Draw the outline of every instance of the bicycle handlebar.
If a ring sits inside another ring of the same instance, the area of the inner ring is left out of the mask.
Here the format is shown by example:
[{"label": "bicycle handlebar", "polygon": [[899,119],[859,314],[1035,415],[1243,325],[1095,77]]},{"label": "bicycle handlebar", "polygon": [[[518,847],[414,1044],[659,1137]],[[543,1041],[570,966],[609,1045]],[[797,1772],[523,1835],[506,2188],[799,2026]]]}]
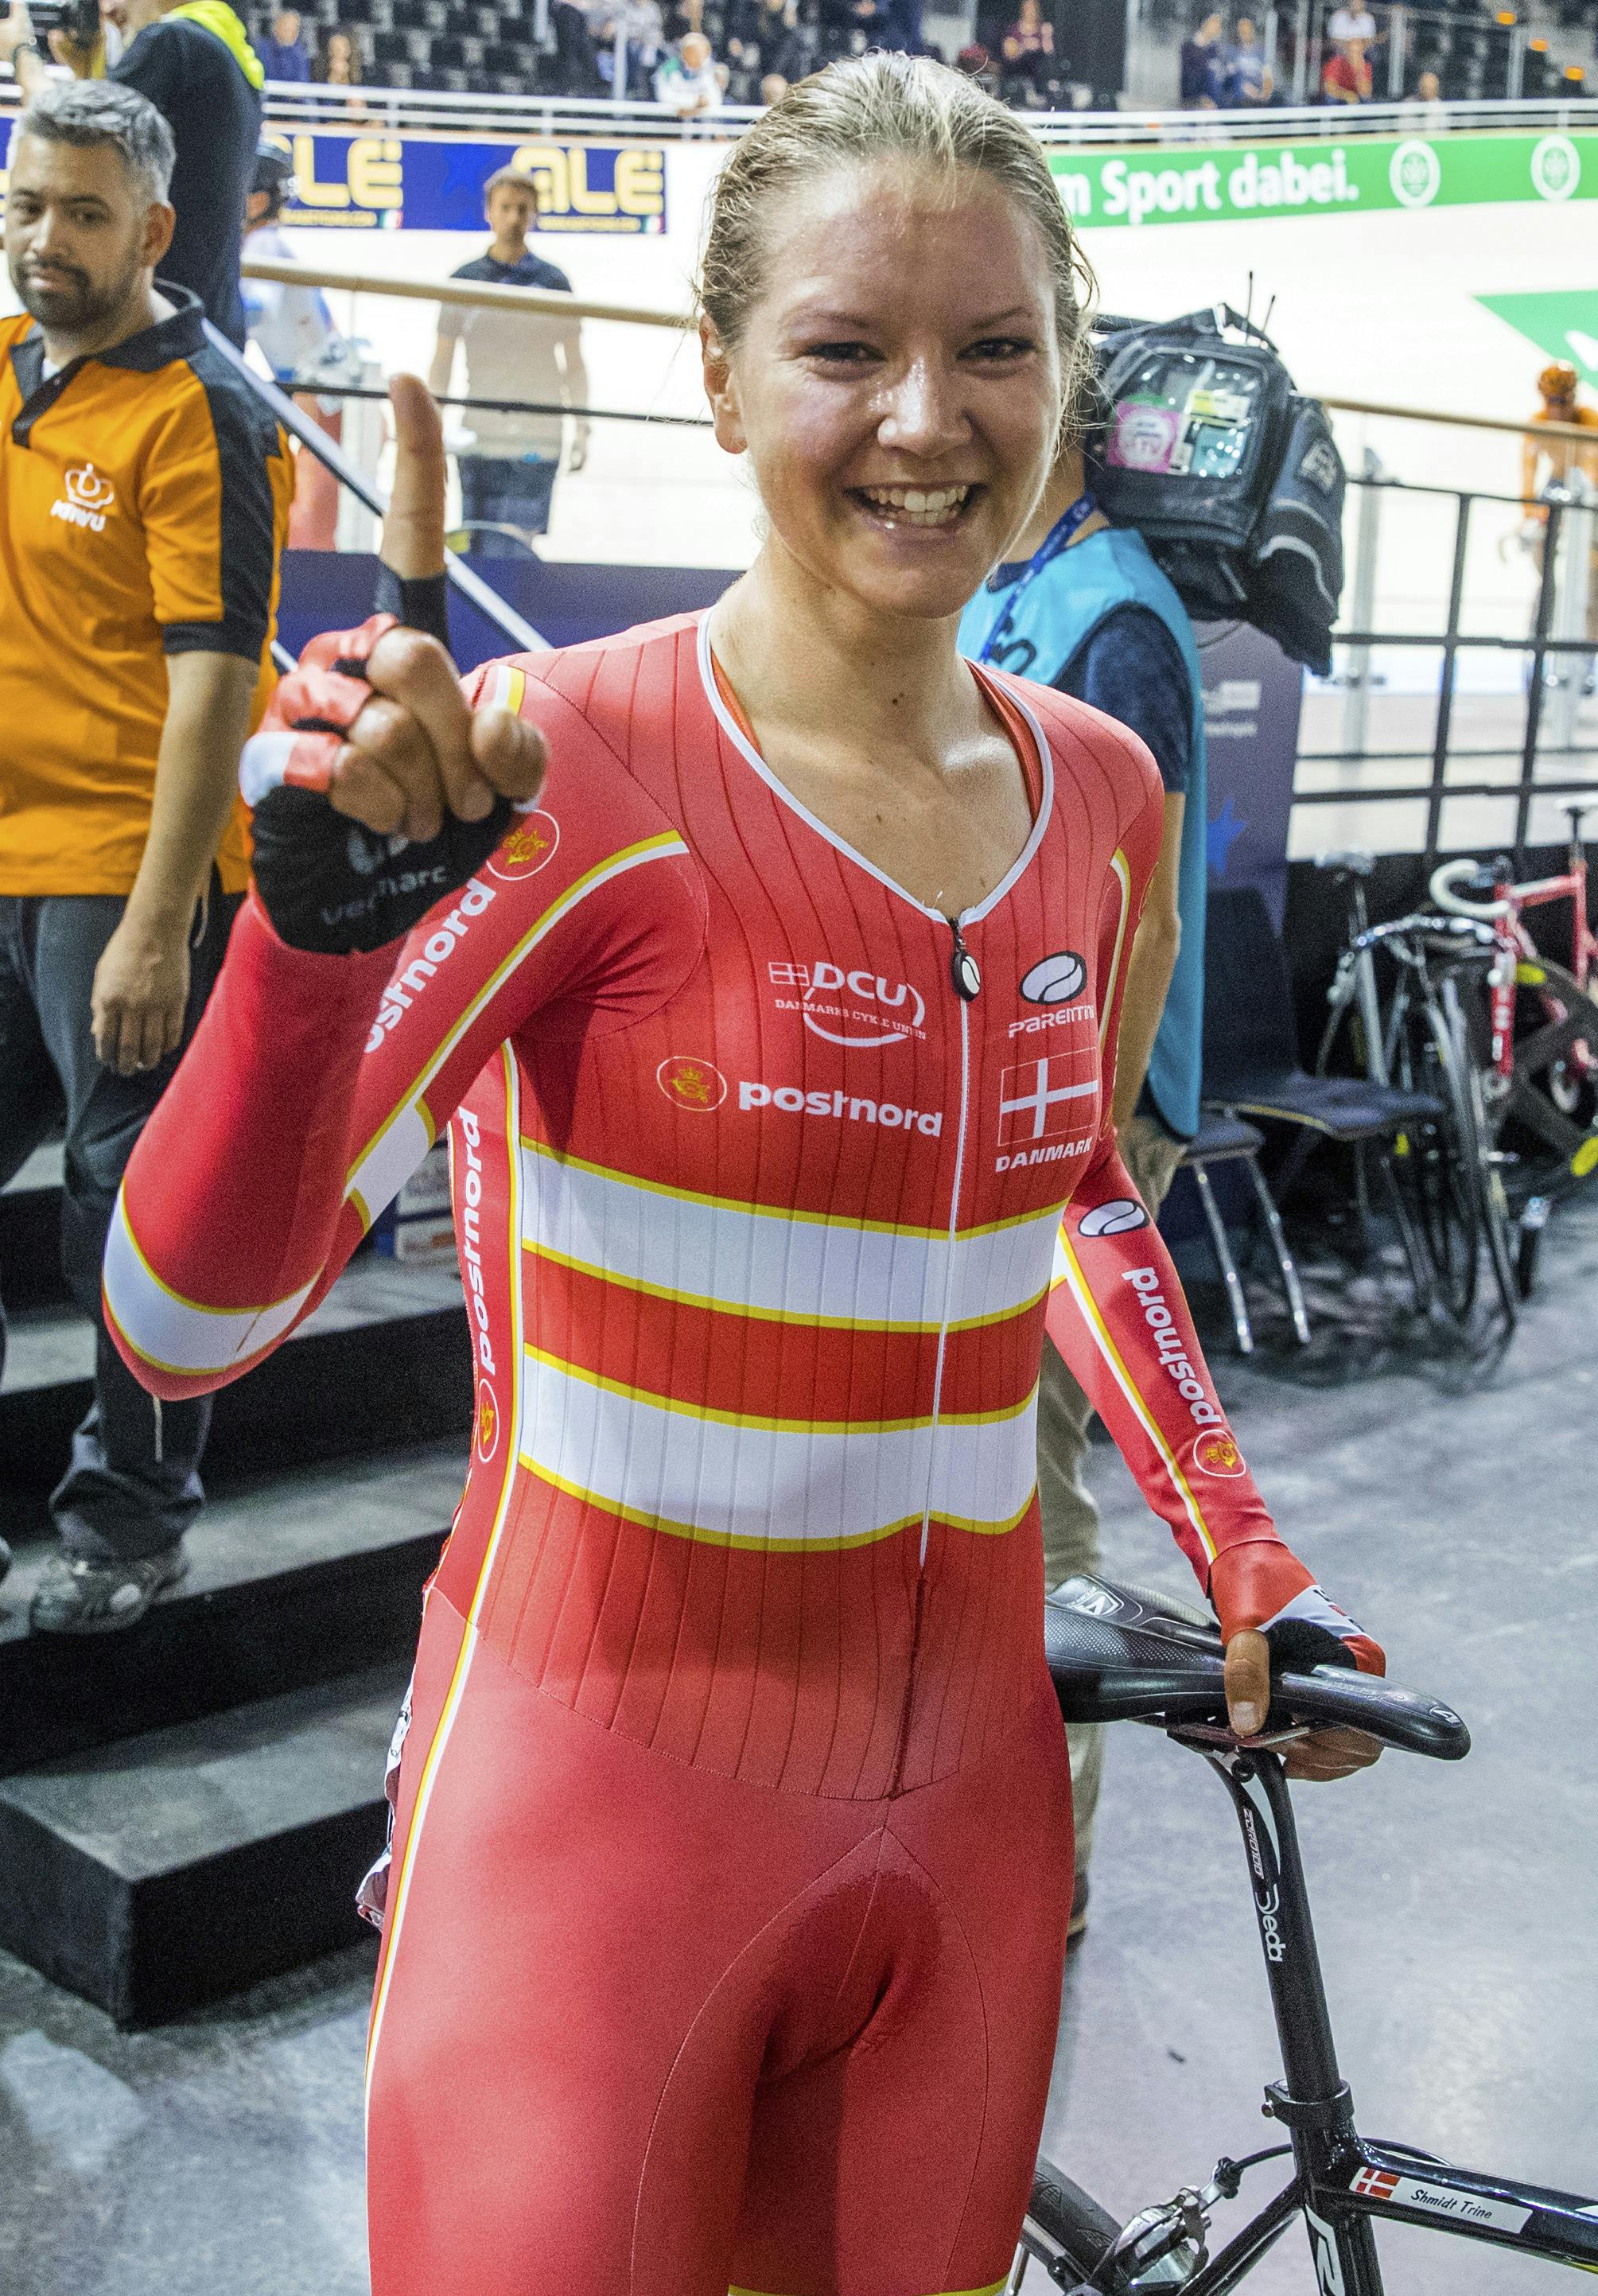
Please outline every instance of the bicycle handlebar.
[{"label": "bicycle handlebar", "polygon": [[1431,875],[1429,889],[1431,898],[1445,911],[1464,917],[1489,922],[1511,914],[1514,904],[1506,898],[1483,902],[1471,900],[1454,890],[1455,885],[1479,873],[1480,865],[1469,858],[1443,863]]}]

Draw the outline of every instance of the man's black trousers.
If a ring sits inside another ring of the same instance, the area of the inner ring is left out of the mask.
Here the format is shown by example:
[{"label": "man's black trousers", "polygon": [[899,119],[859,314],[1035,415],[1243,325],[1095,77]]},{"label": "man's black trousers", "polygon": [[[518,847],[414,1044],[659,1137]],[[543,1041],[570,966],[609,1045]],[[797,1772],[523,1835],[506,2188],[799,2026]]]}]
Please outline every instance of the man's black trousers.
[{"label": "man's black trousers", "polygon": [[[61,1250],[65,1282],[76,1304],[94,1322],[97,1337],[94,1404],[74,1435],[71,1461],[51,1498],[52,1512],[68,1553],[101,1561],[147,1557],[174,1545],[203,1503],[198,1468],[209,1422],[209,1399],[160,1404],[135,1382],[105,1333],[101,1314],[101,1271],[104,1243],[121,1177],[141,1130],[175,1071],[179,1053],[149,1070],[125,1078],[99,1063],[91,1037],[91,993],[95,968],[124,912],[120,896],[0,897],[0,1186],[65,1118],[65,1153]],[[218,972],[239,898],[220,894],[214,873],[209,898],[196,921],[184,1044],[190,1039]],[[6,1345],[0,1303],[0,1375]]]}]

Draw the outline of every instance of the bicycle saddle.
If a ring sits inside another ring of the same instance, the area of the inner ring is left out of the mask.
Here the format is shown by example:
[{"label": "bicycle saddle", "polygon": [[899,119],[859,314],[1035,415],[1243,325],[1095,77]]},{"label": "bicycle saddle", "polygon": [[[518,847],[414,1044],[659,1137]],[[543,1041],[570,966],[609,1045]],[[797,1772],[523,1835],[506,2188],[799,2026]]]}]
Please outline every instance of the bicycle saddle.
[{"label": "bicycle saddle", "polygon": [[1372,852],[1359,849],[1340,849],[1324,852],[1315,857],[1314,865],[1318,870],[1362,878],[1369,877],[1374,870],[1375,857]]},{"label": "bicycle saddle", "polygon": [[[1221,1637],[1212,1620],[1178,1600],[1097,1576],[1079,1575],[1065,1582],[1045,1603],[1045,1654],[1064,1720],[1079,1723],[1129,1719],[1226,1726]],[[1462,1718],[1446,1705],[1348,1668],[1323,1665],[1306,1670],[1274,1672],[1267,1733],[1297,1726],[1342,1726],[1362,1730],[1388,1746],[1445,1759],[1460,1759],[1470,1749],[1469,1733]]]}]

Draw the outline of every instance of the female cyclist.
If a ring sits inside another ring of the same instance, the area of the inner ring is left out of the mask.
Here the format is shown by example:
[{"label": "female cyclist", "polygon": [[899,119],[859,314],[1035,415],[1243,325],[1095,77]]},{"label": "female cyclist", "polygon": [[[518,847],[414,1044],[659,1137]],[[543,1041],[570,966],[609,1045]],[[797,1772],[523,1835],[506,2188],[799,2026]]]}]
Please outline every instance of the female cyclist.
[{"label": "female cyclist", "polygon": [[[381,624],[316,643],[245,763],[257,812],[257,882],[200,1036],[135,1156],[106,1262],[107,1313],[129,1360],[159,1395],[197,1393],[249,1368],[323,1295],[370,1220],[447,1124],[479,1403],[469,1482],[427,1602],[400,1767],[369,2071],[371,2234],[375,2296],[949,2296],[1002,2285],[1027,2196],[1053,2048],[1072,1859],[1064,1738],[1043,1660],[1033,1407],[1045,1320],[1185,1549],[1224,1626],[1233,1722],[1258,1729],[1269,1697],[1266,1637],[1287,1622],[1372,1667],[1381,1660],[1277,1538],[1216,1402],[1168,1259],[1119,1163],[1108,1113],[1120,988],[1162,821],[1160,782],[1137,742],[1079,703],[962,660],[959,610],[1031,514],[1069,413],[1083,328],[1079,271],[1063,209],[1033,139],[955,73],[878,55],[805,82],[739,141],[714,193],[702,292],[704,375],[721,445],[750,459],[767,522],[758,562],[712,611],[455,678],[436,643]],[[1372,1750],[1335,1736],[1299,1751],[1306,1775],[1340,1775]]]}]

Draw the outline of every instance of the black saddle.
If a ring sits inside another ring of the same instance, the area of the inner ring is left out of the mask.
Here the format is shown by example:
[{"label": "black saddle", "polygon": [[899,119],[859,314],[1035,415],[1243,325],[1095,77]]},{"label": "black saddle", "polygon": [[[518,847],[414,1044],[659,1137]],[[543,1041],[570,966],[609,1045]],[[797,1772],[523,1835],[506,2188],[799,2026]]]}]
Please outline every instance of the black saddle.
[{"label": "black saddle", "polygon": [[[1213,1621],[1179,1600],[1086,1574],[1066,1581],[1045,1603],[1045,1652],[1062,1713],[1068,1724],[1133,1719],[1168,1725],[1204,1724],[1227,1727],[1221,1637]],[[1340,1726],[1361,1730],[1388,1746],[1445,1759],[1460,1759],[1470,1749],[1470,1734],[1462,1718],[1446,1705],[1342,1666],[1321,1665],[1301,1671],[1274,1672],[1267,1733],[1300,1726]]]}]

